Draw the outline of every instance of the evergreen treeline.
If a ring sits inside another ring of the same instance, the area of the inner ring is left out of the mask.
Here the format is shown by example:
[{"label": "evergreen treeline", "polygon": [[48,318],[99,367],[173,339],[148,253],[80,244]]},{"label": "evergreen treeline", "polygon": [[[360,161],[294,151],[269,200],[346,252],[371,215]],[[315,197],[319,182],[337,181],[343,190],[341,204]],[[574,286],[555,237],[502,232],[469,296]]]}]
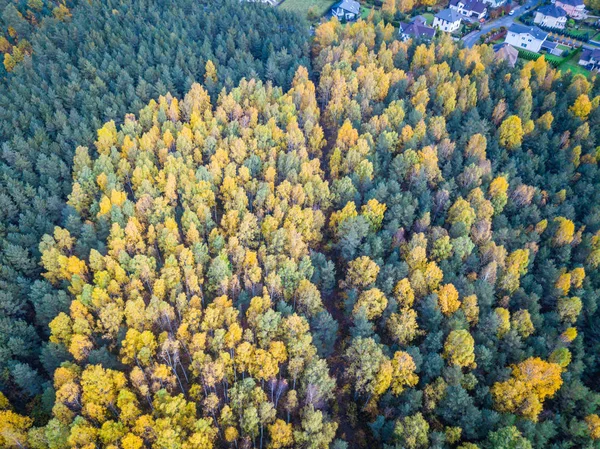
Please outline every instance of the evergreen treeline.
[{"label": "evergreen treeline", "polygon": [[[95,132],[92,145],[76,147],[66,207],[57,205],[56,228],[45,224],[39,246],[43,271],[37,278],[32,262],[26,296],[33,304],[39,329],[49,332],[39,363],[53,378],[46,384],[24,363],[8,362],[10,377],[34,400],[20,413],[0,394],[0,446],[38,448],[314,448],[483,449],[600,448],[598,295],[600,255],[599,87],[595,78],[560,73],[542,58],[511,68],[486,45],[464,50],[446,35],[429,44],[398,41],[393,26],[361,22],[344,26],[333,20],[317,27],[312,45],[312,65],[318,76],[314,81],[302,66],[283,87],[249,78],[220,91],[221,63],[202,62],[204,86],[191,83],[185,95],[164,94],[119,123],[109,119]],[[5,252],[13,266],[21,259]]]},{"label": "evergreen treeline", "polygon": [[207,2],[195,0],[169,1],[85,1],[72,11],[73,17],[67,24],[53,19],[46,19],[31,39],[33,54],[8,75],[0,90],[0,140],[3,146],[0,166],[0,387],[17,403],[25,403],[43,391],[44,379],[48,379],[48,360],[53,360],[58,349],[41,344],[48,339],[48,324],[58,312],[68,310],[70,299],[39,279],[39,240],[44,233],[51,233],[55,224],[65,223],[70,214],[64,203],[71,188],[71,166],[75,147],[79,145],[90,145],[96,137],[96,131],[106,120],[122,121],[125,114],[138,111],[153,98],[168,93],[182,97],[196,80],[202,80],[214,98],[223,87],[230,89],[243,77],[257,77],[288,88],[299,63],[308,67],[308,28],[297,17],[259,5],[236,2]]}]

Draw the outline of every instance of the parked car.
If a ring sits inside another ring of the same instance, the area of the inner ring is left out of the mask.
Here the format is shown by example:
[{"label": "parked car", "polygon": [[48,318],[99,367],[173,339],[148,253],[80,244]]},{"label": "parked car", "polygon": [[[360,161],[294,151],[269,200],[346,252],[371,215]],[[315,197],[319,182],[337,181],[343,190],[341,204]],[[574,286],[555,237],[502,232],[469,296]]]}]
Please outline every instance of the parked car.
[{"label": "parked car", "polygon": [[510,10],[512,11],[509,11],[508,15],[513,16],[515,14],[515,10]]}]

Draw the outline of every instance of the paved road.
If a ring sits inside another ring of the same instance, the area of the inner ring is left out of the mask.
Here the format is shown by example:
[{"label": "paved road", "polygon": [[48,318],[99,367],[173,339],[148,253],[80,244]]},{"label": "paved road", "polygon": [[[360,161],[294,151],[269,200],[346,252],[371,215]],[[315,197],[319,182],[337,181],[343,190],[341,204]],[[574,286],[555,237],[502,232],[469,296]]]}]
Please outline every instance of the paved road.
[{"label": "paved road", "polygon": [[513,22],[516,19],[527,12],[527,7],[533,8],[534,5],[537,4],[538,0],[528,0],[525,4],[514,9],[515,12],[513,16],[506,15],[495,20],[483,24],[480,30],[470,33],[462,38],[465,44],[465,46],[470,48],[478,42],[480,36],[488,32],[492,29],[504,26],[508,28]]}]

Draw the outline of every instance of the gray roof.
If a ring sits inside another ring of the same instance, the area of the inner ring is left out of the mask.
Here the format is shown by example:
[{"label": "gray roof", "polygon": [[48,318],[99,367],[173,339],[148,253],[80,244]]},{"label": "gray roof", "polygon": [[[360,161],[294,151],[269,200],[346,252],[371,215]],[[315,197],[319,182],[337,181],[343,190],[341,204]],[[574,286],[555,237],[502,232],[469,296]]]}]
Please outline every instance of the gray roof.
[{"label": "gray roof", "polygon": [[520,34],[529,34],[538,39],[545,40],[549,34],[536,27],[530,27],[513,23],[509,28],[509,32]]},{"label": "gray roof", "polygon": [[562,8],[555,5],[548,5],[541,7],[536,11],[546,16],[554,17],[557,18],[566,17],[567,15],[566,11]]},{"label": "gray roof", "polygon": [[544,48],[550,50],[554,50],[559,45],[555,42],[545,41],[542,44],[542,48]]},{"label": "gray roof", "polygon": [[584,5],[584,1],[582,0],[558,0],[558,2],[564,4],[576,7],[578,6],[582,6]]},{"label": "gray roof", "polygon": [[354,0],[342,0],[332,7],[334,8],[340,8],[344,10],[355,14],[359,14],[360,8],[360,4],[358,1]]},{"label": "gray roof", "polygon": [[580,60],[589,61],[593,58],[593,59],[597,61],[600,60],[600,49],[593,49],[595,50],[588,49],[584,49],[580,57]]},{"label": "gray roof", "polygon": [[447,8],[447,9],[442,10],[435,15],[438,19],[451,23],[462,20],[462,17],[455,11],[451,9]]},{"label": "gray roof", "polygon": [[497,59],[502,59],[506,60],[511,67],[514,67],[518,58],[518,52],[515,48],[510,45],[506,43],[502,43],[493,46],[493,48]]},{"label": "gray roof", "polygon": [[450,5],[456,6],[460,3],[462,3],[466,6],[463,8],[469,11],[473,11],[479,14],[485,11],[487,7],[484,3],[478,0],[451,0]]},{"label": "gray roof", "polygon": [[419,37],[432,38],[435,34],[435,29],[418,22],[406,23],[401,22],[400,25],[401,33],[410,36],[415,37]]}]

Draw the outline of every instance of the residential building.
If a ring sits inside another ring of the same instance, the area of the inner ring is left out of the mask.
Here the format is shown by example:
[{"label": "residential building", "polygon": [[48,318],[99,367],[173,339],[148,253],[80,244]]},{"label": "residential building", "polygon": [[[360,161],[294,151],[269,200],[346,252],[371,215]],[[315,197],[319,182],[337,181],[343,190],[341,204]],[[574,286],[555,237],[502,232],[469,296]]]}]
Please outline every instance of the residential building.
[{"label": "residential building", "polygon": [[436,14],[434,18],[433,25],[434,28],[437,28],[443,31],[451,33],[457,31],[460,26],[462,18],[456,11],[448,8],[441,11]]},{"label": "residential building", "polygon": [[501,59],[506,61],[510,67],[514,67],[517,61],[518,57],[518,51],[512,46],[506,43],[496,44],[493,48],[495,53],[495,59]]},{"label": "residential building", "polygon": [[535,52],[539,52],[542,46],[542,44],[547,38],[548,34],[536,27],[530,27],[513,23],[508,30],[506,37],[505,42],[516,47]]},{"label": "residential building", "polygon": [[504,5],[507,1],[508,0],[483,0],[483,2],[489,6],[491,8],[497,8]]},{"label": "residential building", "polygon": [[478,0],[450,0],[449,8],[453,10],[466,17],[471,17],[479,19],[484,18],[487,12],[487,7],[482,1]]},{"label": "residential building", "polygon": [[401,22],[400,25],[399,35],[401,40],[404,41],[411,39],[419,39],[430,40],[434,37],[435,33],[435,29],[428,26],[423,22],[419,20],[416,20],[410,23],[405,23]]},{"label": "residential building", "polygon": [[567,13],[562,7],[554,5],[547,5],[539,8],[535,13],[534,23],[547,27],[559,29],[564,29],[566,25],[567,19]]},{"label": "residential building", "polygon": [[264,3],[271,6],[276,6],[283,0],[245,0],[249,2]]},{"label": "residential building", "polygon": [[556,6],[560,7],[565,10],[568,16],[576,20],[581,20],[587,18],[587,12],[585,9],[584,0],[555,0],[554,3]]},{"label": "residential building", "polygon": [[357,19],[360,15],[360,3],[355,0],[342,0],[337,3],[331,8],[331,12],[332,16],[337,17],[341,21],[352,21]]},{"label": "residential building", "polygon": [[582,66],[589,70],[598,70],[600,67],[600,49],[584,49],[581,55],[578,63]]},{"label": "residential building", "polygon": [[547,40],[542,43],[542,44],[541,48],[548,52],[550,54],[557,56],[562,56],[563,52],[564,52],[561,48],[557,42],[552,42],[548,40]]}]

